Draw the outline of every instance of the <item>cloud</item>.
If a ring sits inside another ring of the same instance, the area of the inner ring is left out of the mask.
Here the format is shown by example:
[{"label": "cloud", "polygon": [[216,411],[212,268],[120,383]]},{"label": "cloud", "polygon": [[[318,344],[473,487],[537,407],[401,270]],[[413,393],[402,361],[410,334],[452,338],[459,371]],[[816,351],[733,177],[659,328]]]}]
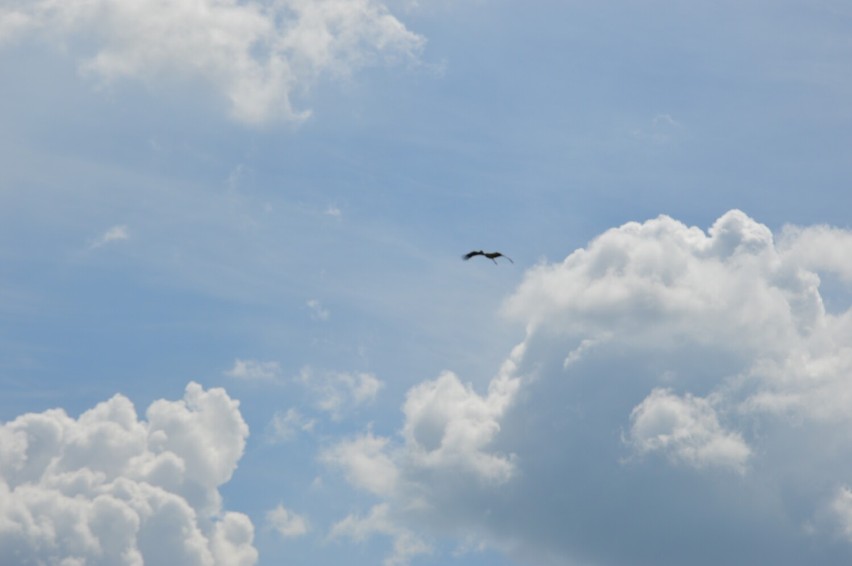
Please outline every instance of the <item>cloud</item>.
[{"label": "cloud", "polygon": [[90,244],[90,249],[96,249],[112,242],[120,241],[129,239],[130,235],[126,225],[117,225],[112,227]]},{"label": "cloud", "polygon": [[286,509],[283,505],[279,504],[276,508],[267,513],[266,518],[268,525],[275,530],[285,538],[296,538],[305,535],[309,529],[307,521],[305,518]]},{"label": "cloud", "polygon": [[814,271],[833,274],[842,278],[847,283],[852,282],[852,267],[846,254],[852,247],[852,231],[821,225],[807,227],[786,226],[782,232],[779,245],[784,256],[804,269]]},{"label": "cloud", "polygon": [[[849,291],[852,232],[821,226],[784,228],[775,232],[738,210],[727,211],[706,231],[664,216],[609,229],[559,262],[539,264],[529,270],[502,310],[527,332],[483,394],[449,371],[409,389],[395,435],[377,435],[371,430],[324,450],[322,459],[355,487],[375,497],[379,516],[392,516],[400,528],[448,541],[481,541],[524,564],[752,564],[846,563],[852,558],[852,544],[838,542],[849,532],[849,470],[852,465],[852,381],[852,309],[825,309],[823,280],[839,280]],[[357,527],[375,522],[352,515],[339,524],[354,540],[382,530]]]},{"label": "cloud", "polygon": [[229,481],[243,452],[248,431],[235,402],[221,388],[204,391],[199,384],[189,383],[182,401],[156,400],[147,410],[146,420],[140,420],[131,402],[119,394],[74,419],[60,409],[26,414],[2,425],[0,459],[0,556],[19,564],[132,564],[177,562],[212,566],[220,564],[251,565],[257,561],[257,550],[252,546],[254,527],[246,515],[223,510],[218,487]]},{"label": "cloud", "polygon": [[446,372],[434,380],[422,383],[409,391],[403,409],[405,420],[402,432],[407,450],[407,457],[419,467],[445,469],[460,468],[471,472],[478,477],[499,483],[506,481],[514,473],[514,464],[511,457],[490,453],[486,449],[493,441],[500,428],[499,419],[513,399],[519,385],[517,380],[504,378],[493,381],[486,396],[479,396],[469,385],[465,385],[452,373]]},{"label": "cloud", "polygon": [[321,460],[328,464],[335,466],[343,470],[347,479],[352,485],[380,496],[391,496],[396,493],[399,481],[400,471],[396,462],[385,451],[390,439],[375,436],[369,432],[356,438],[338,443],[321,454]]},{"label": "cloud", "polygon": [[339,218],[342,217],[342,210],[338,207],[334,205],[329,205],[324,212],[324,214],[335,218]]},{"label": "cloud", "polygon": [[[340,470],[351,485],[383,500],[365,517],[350,515],[335,525],[331,533],[332,538],[345,536],[359,543],[376,534],[391,537],[394,542],[385,564],[406,564],[415,555],[432,552],[432,546],[415,534],[422,530],[404,526],[407,520],[419,521],[416,517],[432,517],[454,507],[459,500],[469,501],[479,498],[482,502],[512,478],[515,472],[514,457],[489,450],[500,428],[499,422],[517,393],[519,380],[502,375],[492,382],[486,395],[481,395],[448,371],[433,380],[424,382],[408,391],[403,410],[406,419],[398,439],[375,435],[370,431],[331,446],[321,453],[320,460],[330,467]],[[460,532],[466,545],[474,538]],[[502,371],[509,372],[514,364],[507,362]]]},{"label": "cloud", "polygon": [[424,39],[409,30],[378,0],[280,0],[270,3],[255,1],[178,0],[174,1],[112,2],[108,0],[68,0],[64,2],[38,0],[0,8],[0,44],[26,36],[38,36],[57,43],[80,57],[81,72],[109,83],[122,79],[152,82],[175,78],[196,78],[208,84],[230,103],[233,118],[254,125],[274,119],[303,120],[310,112],[295,109],[292,99],[296,93],[304,92],[321,75],[345,77],[363,67],[396,60],[414,60],[424,44]]},{"label": "cloud", "polygon": [[330,317],[330,311],[322,305],[320,301],[315,299],[311,299],[306,302],[306,306],[310,309],[311,318],[315,320],[322,321],[327,321]]},{"label": "cloud", "polygon": [[345,414],[373,401],[384,384],[374,374],[363,372],[359,373],[337,372],[319,372],[309,367],[304,367],[296,380],[307,388],[314,398],[316,407],[321,410],[330,414],[333,419],[340,420]]},{"label": "cloud", "polygon": [[667,113],[663,113],[655,115],[647,127],[632,130],[631,134],[635,139],[648,141],[653,143],[662,144],[675,140],[683,132],[683,125]]},{"label": "cloud", "polygon": [[0,12],[0,47],[4,43],[14,40],[22,36],[32,25],[31,17],[24,13],[10,9],[5,10],[7,11]]},{"label": "cloud", "polygon": [[667,453],[673,461],[700,468],[707,466],[727,467],[742,473],[751,452],[740,434],[725,431],[720,425],[715,411],[709,401],[688,394],[682,397],[672,394],[670,390],[657,388],[633,410],[630,416],[631,426],[628,441],[639,455],[658,451]]},{"label": "cloud", "polygon": [[377,505],[371,509],[370,513],[365,517],[350,515],[333,526],[330,535],[331,539],[346,537],[358,542],[362,542],[377,534],[390,537],[393,541],[393,552],[382,562],[386,566],[403,566],[409,563],[411,559],[419,555],[428,554],[432,551],[431,546],[411,531],[403,527],[391,516],[389,506],[385,505]]},{"label": "cloud", "polygon": [[281,371],[280,364],[274,361],[261,361],[249,359],[244,360],[237,358],[234,363],[233,367],[225,372],[225,375],[238,379],[247,380],[274,380],[279,376]]},{"label": "cloud", "polygon": [[300,432],[312,432],[316,425],[316,420],[303,416],[297,409],[291,408],[284,412],[276,412],[274,415],[267,428],[267,434],[269,439],[274,442],[281,442],[293,440]]}]

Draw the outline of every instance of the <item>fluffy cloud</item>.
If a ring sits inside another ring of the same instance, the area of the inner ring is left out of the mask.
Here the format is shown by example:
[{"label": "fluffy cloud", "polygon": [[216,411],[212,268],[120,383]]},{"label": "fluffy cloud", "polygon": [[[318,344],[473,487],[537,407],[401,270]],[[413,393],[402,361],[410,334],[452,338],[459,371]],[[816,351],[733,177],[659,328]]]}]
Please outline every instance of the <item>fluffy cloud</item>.
[{"label": "fluffy cloud", "polygon": [[519,385],[519,380],[503,376],[492,382],[487,395],[481,396],[451,373],[446,372],[434,380],[422,383],[409,391],[404,407],[405,421],[399,443],[388,437],[377,436],[370,432],[337,444],[323,453],[321,459],[342,469],[350,483],[377,495],[394,498],[405,498],[443,477],[467,477],[486,485],[498,485],[506,482],[514,472],[513,456],[490,451],[490,447],[500,429],[499,420],[511,403]]},{"label": "fluffy cloud", "polygon": [[699,468],[706,466],[720,466],[743,472],[750,452],[741,435],[725,431],[720,425],[715,411],[708,401],[688,394],[682,397],[674,395],[668,390],[660,388],[655,390],[632,411],[629,441],[638,454],[643,454],[658,451],[666,452],[672,460]]},{"label": "fluffy cloud", "polygon": [[396,492],[400,473],[396,462],[385,451],[390,439],[375,436],[370,432],[357,438],[339,443],[322,453],[321,459],[329,464],[337,466],[344,471],[349,482],[355,486],[381,496],[391,496]]},{"label": "fluffy cloud", "polygon": [[211,85],[231,103],[234,118],[249,123],[260,123],[272,118],[300,120],[309,114],[295,109],[292,100],[294,93],[305,90],[319,75],[345,76],[370,63],[414,58],[424,44],[422,38],[406,29],[379,0],[278,0],[270,2],[227,0],[147,0],[140,2],[115,2],[108,0],[69,0],[62,2],[39,0],[0,6],[0,45],[29,33],[57,41],[82,57],[81,70],[106,82],[127,78],[149,82],[171,77],[197,77]]},{"label": "fluffy cloud", "polygon": [[[358,543],[376,534],[393,539],[393,549],[385,561],[385,565],[405,565],[415,556],[431,553],[434,548],[416,533],[422,532],[422,521],[442,523],[444,529],[458,523],[445,515],[461,501],[483,503],[512,478],[516,471],[514,456],[493,450],[493,444],[500,430],[500,421],[516,396],[521,380],[508,376],[515,364],[509,359],[500,375],[492,381],[485,396],[477,393],[471,385],[462,383],[454,373],[446,372],[435,379],[420,384],[409,391],[403,409],[405,422],[398,438],[378,436],[371,432],[338,443],[322,452],[320,460],[342,472],[351,485],[374,495],[383,500],[365,516],[350,515],[335,525],[331,533],[332,538],[348,538]],[[461,531],[465,539],[478,538]],[[405,526],[411,520],[418,528]]]},{"label": "fluffy cloud", "polygon": [[158,400],[149,407],[145,420],[140,420],[131,402],[120,394],[73,419],[60,409],[22,415],[0,427],[0,555],[4,564],[118,564],[173,563],[205,565],[253,565],[258,558],[253,543],[253,525],[246,515],[222,510],[218,486],[229,481],[243,452],[248,431],[236,403],[222,389],[203,390],[197,383],[188,384],[183,401]]},{"label": "fluffy cloud", "polygon": [[406,458],[419,468],[448,469],[457,468],[471,472],[476,476],[499,484],[509,478],[515,469],[512,458],[487,451],[500,429],[499,419],[513,399],[519,385],[518,380],[504,376],[493,381],[486,396],[480,396],[469,385],[465,385],[452,373],[446,372],[435,380],[422,383],[409,391],[403,409],[406,418],[402,433],[405,440]]},{"label": "fluffy cloud", "polygon": [[[560,262],[535,265],[503,307],[507,317],[524,325],[527,334],[482,395],[449,372],[411,389],[403,406],[404,419],[395,436],[365,434],[325,451],[325,461],[342,470],[349,482],[377,497],[380,516],[392,516],[404,528],[442,538],[484,541],[524,564],[753,564],[843,563],[852,559],[852,545],[839,541],[850,532],[849,473],[852,468],[852,380],[852,314],[848,302],[852,232],[825,227],[786,228],[776,233],[736,209],[723,215],[706,231],[663,216],[610,229]],[[351,533],[382,532],[356,526],[376,522],[352,516],[335,529]],[[371,482],[380,471],[387,481]]]}]

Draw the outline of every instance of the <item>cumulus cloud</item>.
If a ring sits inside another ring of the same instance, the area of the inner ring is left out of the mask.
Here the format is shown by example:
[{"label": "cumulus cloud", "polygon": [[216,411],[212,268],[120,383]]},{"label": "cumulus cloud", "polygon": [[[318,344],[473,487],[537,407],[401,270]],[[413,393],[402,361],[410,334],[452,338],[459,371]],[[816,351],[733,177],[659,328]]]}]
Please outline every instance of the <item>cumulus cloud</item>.
[{"label": "cumulus cloud", "polygon": [[246,123],[261,123],[270,119],[303,120],[310,112],[294,108],[293,95],[308,88],[320,75],[346,76],[367,65],[416,57],[425,40],[407,29],[379,0],[278,0],[271,2],[224,0],[147,0],[140,2],[114,2],[107,0],[36,1],[0,6],[0,44],[35,35],[57,42],[81,58],[80,70],[107,83],[123,78],[149,82],[171,77],[196,77],[211,85],[230,103],[233,117]]},{"label": "cumulus cloud", "polygon": [[852,282],[852,266],[848,260],[847,252],[852,246],[852,232],[841,229],[823,225],[806,227],[786,226],[782,231],[779,243],[780,250],[789,260],[804,269],[818,272],[831,273],[840,277],[847,282]]},{"label": "cumulus cloud", "polygon": [[409,391],[403,409],[405,421],[398,441],[368,432],[355,438],[338,443],[323,453],[323,460],[342,469],[350,483],[377,495],[389,497],[407,497],[410,492],[418,491],[432,481],[443,476],[466,476],[484,484],[495,485],[506,482],[514,472],[513,456],[489,451],[490,447],[500,429],[499,419],[510,405],[520,382],[504,376],[493,381],[486,396],[480,395],[450,372],[446,372],[436,379],[422,383]]},{"label": "cumulus cloud", "polygon": [[254,526],[246,515],[223,510],[218,487],[229,481],[243,452],[248,431],[235,402],[221,389],[204,390],[197,383],[189,383],[182,401],[156,400],[147,411],[145,420],[140,420],[131,401],[119,394],[74,419],[60,409],[22,415],[0,427],[0,555],[7,564],[118,564],[173,563],[205,565],[252,565],[258,558],[253,543]]},{"label": "cumulus cloud", "polygon": [[[379,516],[392,516],[402,527],[431,536],[484,541],[524,564],[752,564],[844,563],[852,559],[852,544],[837,544],[837,533],[847,537],[852,497],[847,487],[852,459],[852,381],[852,309],[825,309],[823,279],[852,283],[847,258],[852,256],[852,232],[830,227],[786,227],[777,232],[734,209],[703,230],[664,216],[610,229],[558,262],[533,266],[503,307],[507,319],[522,324],[527,333],[482,395],[449,371],[410,390],[402,406],[403,419],[395,435],[381,436],[370,431],[324,451],[324,461],[342,472],[350,483],[375,497]],[[355,528],[366,520],[351,515],[338,530],[367,536],[382,529]],[[705,541],[700,555],[680,540]]]},{"label": "cumulus cloud", "polygon": [[513,458],[487,451],[500,429],[499,419],[513,399],[519,385],[518,380],[504,377],[492,381],[487,396],[480,396],[469,385],[465,385],[452,373],[446,372],[434,380],[422,383],[409,391],[403,409],[405,420],[402,433],[407,451],[406,457],[419,467],[447,469],[460,468],[469,471],[481,478],[500,483],[508,479],[514,471]]},{"label": "cumulus cloud", "polygon": [[[462,383],[454,373],[446,372],[413,388],[408,392],[403,409],[405,421],[398,437],[379,436],[370,431],[327,448],[321,453],[321,461],[342,472],[351,485],[383,500],[366,516],[350,515],[335,525],[331,533],[332,538],[345,537],[360,543],[374,535],[381,535],[393,539],[393,549],[384,562],[388,565],[403,565],[419,554],[432,553],[432,546],[417,534],[420,530],[404,526],[409,519],[417,523],[424,518],[442,521],[460,500],[484,502],[512,478],[515,472],[514,456],[494,451],[492,446],[500,429],[499,421],[513,401],[521,380],[507,376],[514,366],[509,360],[483,396],[478,394],[471,385]],[[473,538],[461,530],[466,545]],[[456,521],[444,521],[444,529]]]},{"label": "cumulus cloud", "polygon": [[715,410],[707,400],[690,395],[678,396],[666,389],[657,388],[633,410],[630,417],[631,424],[629,442],[640,455],[657,451],[667,453],[672,460],[699,468],[707,466],[720,466],[743,472],[751,451],[740,434],[726,431],[720,426]]}]

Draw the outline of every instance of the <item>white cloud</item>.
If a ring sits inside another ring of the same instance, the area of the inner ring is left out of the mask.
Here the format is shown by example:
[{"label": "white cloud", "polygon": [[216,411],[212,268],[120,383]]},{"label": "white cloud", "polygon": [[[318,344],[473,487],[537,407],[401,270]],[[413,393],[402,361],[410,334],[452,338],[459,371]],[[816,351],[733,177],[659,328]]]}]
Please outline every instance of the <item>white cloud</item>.
[{"label": "white cloud", "polygon": [[719,423],[716,412],[708,401],[688,394],[682,397],[673,394],[667,389],[657,388],[633,410],[630,416],[631,426],[628,441],[639,454],[644,454],[659,451],[667,453],[673,461],[701,468],[708,466],[717,466],[729,468],[744,473],[747,460],[751,452],[740,434],[725,431]]},{"label": "white cloud", "polygon": [[378,437],[369,432],[356,438],[338,443],[321,454],[321,460],[343,470],[348,481],[355,486],[381,496],[391,496],[397,491],[400,473],[397,463],[385,452],[389,442],[388,438]]},{"label": "white cloud", "polygon": [[788,260],[803,269],[830,273],[840,276],[847,282],[852,282],[852,266],[848,260],[848,252],[852,247],[852,235],[850,231],[823,225],[807,227],[786,226],[782,232],[779,243],[779,249]]},{"label": "white cloud", "polygon": [[96,249],[112,242],[120,241],[129,239],[130,236],[129,231],[126,225],[117,225],[110,228],[103,234],[92,242],[90,245],[90,249]]},{"label": "white cloud", "polygon": [[286,538],[295,538],[303,536],[308,532],[309,528],[307,520],[303,517],[286,509],[283,505],[279,504],[276,508],[267,513],[266,518],[268,525],[275,530],[282,536]]},{"label": "white cloud", "polygon": [[[404,526],[406,521],[415,517],[436,517],[453,508],[459,500],[471,501],[492,495],[511,479],[515,471],[514,457],[489,450],[501,428],[498,422],[514,400],[520,381],[507,376],[514,366],[511,360],[505,364],[501,375],[492,382],[485,396],[480,395],[450,372],[445,372],[436,379],[422,383],[409,391],[403,408],[405,422],[400,433],[401,441],[374,435],[371,431],[323,450],[321,461],[340,470],[351,485],[379,497],[384,502],[374,507],[367,517],[349,516],[334,526],[331,537],[345,536],[359,543],[377,534],[393,538],[393,549],[385,561],[386,565],[405,564],[416,555],[432,552],[432,547],[413,533],[418,531]],[[457,533],[467,541],[474,539],[462,530]]]},{"label": "white cloud", "polygon": [[149,407],[146,420],[139,420],[131,402],[120,394],[73,419],[60,409],[26,414],[2,425],[0,436],[4,441],[0,462],[0,555],[19,564],[36,563],[138,564],[179,562],[183,564],[248,566],[257,562],[257,550],[252,546],[254,527],[246,515],[222,510],[218,487],[229,481],[243,452],[248,431],[236,403],[221,389],[203,390],[198,384],[189,383],[183,401],[158,400]]},{"label": "white cloud", "polygon": [[297,409],[291,408],[284,412],[276,412],[268,425],[268,437],[274,442],[281,442],[293,440],[300,432],[309,432],[313,431],[316,425],[316,420],[303,416]]},{"label": "white cloud", "polygon": [[492,443],[500,428],[499,420],[512,400],[519,386],[518,380],[505,377],[493,381],[486,396],[479,396],[469,385],[465,386],[453,373],[446,372],[434,380],[422,383],[409,391],[403,409],[405,420],[403,432],[409,457],[420,466],[431,468],[459,468],[467,470],[482,478],[499,483],[506,481],[513,474],[514,466],[512,458],[488,452],[486,448]]},{"label": "white cloud", "polygon": [[330,414],[333,419],[340,420],[346,414],[365,404],[372,402],[376,397],[383,384],[375,375],[365,372],[354,373],[342,372],[318,372],[309,367],[304,367],[296,379],[314,396],[317,408]]},{"label": "white cloud", "polygon": [[[824,308],[822,279],[833,276],[848,286],[852,273],[844,259],[852,256],[852,232],[828,227],[786,228],[776,233],[736,209],[723,215],[706,231],[663,216],[610,229],[560,262],[535,266],[504,305],[505,316],[524,325],[527,333],[483,395],[450,372],[411,388],[403,405],[403,420],[395,437],[366,434],[327,450],[325,461],[341,469],[349,482],[375,496],[383,513],[417,534],[487,542],[525,564],[599,563],[603,564],[844,563],[852,559],[852,544],[836,545],[837,526],[846,533],[851,509],[847,474],[852,464],[852,381],[852,310]],[[341,523],[354,540],[382,530],[357,527],[366,520],[349,517]],[[713,540],[698,557],[693,545],[672,543],[678,540],[705,540]]]},{"label": "white cloud", "polygon": [[108,83],[124,78],[149,82],[178,77],[196,77],[211,85],[230,103],[233,117],[246,123],[261,123],[272,119],[301,120],[310,112],[295,110],[292,99],[295,93],[304,92],[320,75],[345,76],[365,66],[400,59],[415,59],[425,40],[407,29],[379,0],[279,0],[272,2],[220,0],[147,0],[140,2],[114,2],[107,0],[36,0],[13,7],[0,7],[0,44],[26,35],[46,38],[81,56],[81,70]]},{"label": "white cloud", "polygon": [[241,359],[237,358],[234,363],[233,367],[225,372],[227,376],[239,379],[248,380],[273,380],[279,377],[281,371],[280,364],[274,361],[263,361],[248,359]]},{"label": "white cloud", "polygon": [[213,534],[210,542],[216,566],[249,566],[256,563],[258,558],[258,552],[252,545],[254,528],[248,516],[240,513],[228,513],[214,525]]},{"label": "white cloud", "polygon": [[403,409],[405,420],[401,433],[401,442],[395,442],[390,438],[375,435],[371,432],[338,443],[322,452],[321,460],[342,470],[350,483],[356,487],[386,498],[404,499],[416,492],[427,490],[429,482],[437,478],[470,477],[488,487],[505,483],[514,473],[514,462],[511,456],[490,452],[489,448],[500,429],[499,420],[511,402],[519,386],[518,380],[503,377],[492,382],[487,395],[482,397],[468,385],[463,385],[454,374],[446,372],[434,380],[422,383],[409,391]]},{"label": "white cloud", "polygon": [[326,208],[325,213],[326,215],[331,216],[335,218],[339,218],[342,217],[342,210],[338,207],[334,205],[330,205]]},{"label": "white cloud", "polygon": [[331,539],[346,537],[358,542],[362,542],[377,534],[391,537],[393,541],[393,551],[383,562],[384,566],[403,566],[409,564],[410,560],[416,556],[432,552],[431,546],[411,531],[400,525],[399,521],[391,516],[389,505],[377,505],[371,509],[370,513],[365,517],[350,515],[334,525],[330,534]]}]

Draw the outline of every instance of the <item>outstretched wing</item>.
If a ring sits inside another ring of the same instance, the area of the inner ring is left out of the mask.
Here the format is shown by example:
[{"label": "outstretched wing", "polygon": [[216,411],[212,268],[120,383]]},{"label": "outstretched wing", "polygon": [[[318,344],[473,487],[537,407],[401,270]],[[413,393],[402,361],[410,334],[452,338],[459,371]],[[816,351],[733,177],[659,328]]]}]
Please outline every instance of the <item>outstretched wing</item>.
[{"label": "outstretched wing", "polygon": [[514,263],[513,260],[504,254],[498,251],[494,251],[496,252],[491,252],[484,254],[486,257],[490,259],[496,263],[496,258],[502,257],[506,259],[512,263]]},{"label": "outstretched wing", "polygon": [[480,250],[478,251],[473,251],[469,252],[463,256],[462,255],[462,259],[466,261],[475,256],[480,255],[484,255],[484,253]]}]

